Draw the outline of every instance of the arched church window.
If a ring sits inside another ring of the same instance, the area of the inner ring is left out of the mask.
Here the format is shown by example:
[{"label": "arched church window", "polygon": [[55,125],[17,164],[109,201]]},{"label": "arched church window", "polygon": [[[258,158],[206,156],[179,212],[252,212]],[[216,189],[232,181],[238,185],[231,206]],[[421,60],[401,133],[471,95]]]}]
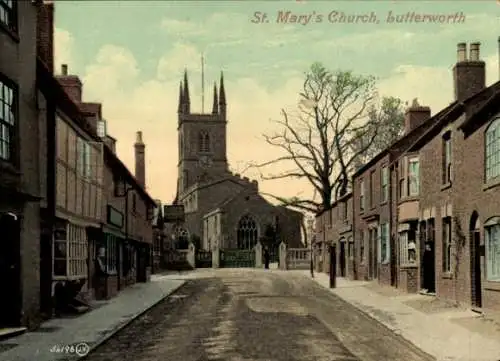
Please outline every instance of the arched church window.
[{"label": "arched church window", "polygon": [[210,137],[207,131],[200,131],[199,135],[198,136],[198,148],[199,152],[209,152],[210,150]]},{"label": "arched church window", "polygon": [[250,249],[254,247],[257,243],[258,239],[258,234],[257,225],[254,219],[248,215],[244,215],[240,220],[238,224],[237,235],[237,245],[239,249]]}]

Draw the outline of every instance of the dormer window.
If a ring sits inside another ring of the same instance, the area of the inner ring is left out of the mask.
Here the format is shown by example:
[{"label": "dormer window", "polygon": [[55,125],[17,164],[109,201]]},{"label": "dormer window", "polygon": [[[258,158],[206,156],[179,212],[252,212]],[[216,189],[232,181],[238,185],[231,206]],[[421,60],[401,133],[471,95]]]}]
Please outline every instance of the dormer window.
[{"label": "dormer window", "polygon": [[443,135],[442,142],[443,146],[442,147],[442,183],[445,185],[451,183],[452,169],[452,163],[451,140],[451,132],[449,131]]},{"label": "dormer window", "polygon": [[106,137],[106,121],[104,120],[98,120],[97,123],[97,133],[100,138],[102,138]]}]

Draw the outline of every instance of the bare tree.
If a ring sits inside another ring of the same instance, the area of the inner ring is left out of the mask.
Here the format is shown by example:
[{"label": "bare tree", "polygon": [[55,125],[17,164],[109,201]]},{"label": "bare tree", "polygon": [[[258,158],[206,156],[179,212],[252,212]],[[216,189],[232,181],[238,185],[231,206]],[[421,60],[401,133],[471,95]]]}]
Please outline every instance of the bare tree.
[{"label": "bare tree", "polygon": [[[255,165],[264,180],[294,179],[306,179],[314,189],[313,199],[299,196],[288,199],[273,195],[269,195],[286,206],[314,213],[330,206],[331,203],[348,192],[350,187],[349,180],[353,169],[363,160],[361,155],[366,154],[373,146],[378,138],[380,123],[389,112],[386,108],[394,102],[386,100],[382,102],[382,107],[377,107],[378,98],[374,78],[369,76],[356,75],[349,71],[339,71],[332,73],[319,63],[314,63],[306,74],[297,111],[291,112],[282,109],[282,119],[274,121],[281,127],[279,133],[263,136],[267,143],[282,150],[283,155],[275,159]],[[276,174],[266,173],[264,169],[278,165],[290,165],[290,170]]]}]

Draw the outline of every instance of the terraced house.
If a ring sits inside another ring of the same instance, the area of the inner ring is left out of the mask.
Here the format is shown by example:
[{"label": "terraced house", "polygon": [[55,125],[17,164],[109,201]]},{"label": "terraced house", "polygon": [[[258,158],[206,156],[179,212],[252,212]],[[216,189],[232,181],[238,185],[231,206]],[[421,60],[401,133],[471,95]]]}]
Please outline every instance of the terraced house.
[{"label": "terraced house", "polygon": [[436,292],[437,296],[480,309],[500,311],[500,237],[499,233],[500,195],[499,189],[500,165],[499,115],[500,109],[500,81],[485,87],[485,63],[480,58],[480,43],[471,43],[467,55],[467,44],[460,43],[457,50],[458,60],[454,68],[455,102],[450,106],[448,114],[435,123],[426,133],[411,146],[408,154],[418,154],[420,162],[420,196],[413,210],[413,218],[419,221],[418,234],[420,269],[418,276],[420,281],[417,287]]},{"label": "terraced house", "polygon": [[[480,43],[471,43],[467,55],[467,44],[461,42],[457,47],[457,61],[453,69],[453,77],[455,97],[452,103],[431,117],[429,108],[414,102],[407,112],[405,119],[405,133],[402,138],[376,156],[353,175],[353,205],[351,214],[354,237],[354,273],[357,279],[377,279],[382,284],[395,286],[409,292],[426,292],[486,312],[500,312],[500,81],[486,87],[485,63],[480,59]],[[318,224],[331,223],[325,212],[317,216]],[[326,229],[323,225],[319,234],[324,239],[328,238]],[[334,204],[330,213],[338,205]]]},{"label": "terraced house", "polygon": [[357,278],[354,260],[354,242],[352,228],[352,193],[348,193],[333,203],[330,208],[316,215],[316,224],[323,225],[322,237],[320,241],[319,256],[316,271],[329,272],[330,264],[329,247],[335,245],[336,255],[337,275],[353,279]]},{"label": "terraced house", "polygon": [[0,4],[0,195],[0,277],[3,286],[2,303],[0,310],[0,329],[22,326],[36,326],[39,321],[39,291],[40,207],[41,196],[40,179],[44,177],[44,170],[40,167],[38,154],[41,129],[38,122],[36,79],[36,58],[29,54],[35,54],[37,34],[36,22],[39,4],[35,2],[2,0]]}]

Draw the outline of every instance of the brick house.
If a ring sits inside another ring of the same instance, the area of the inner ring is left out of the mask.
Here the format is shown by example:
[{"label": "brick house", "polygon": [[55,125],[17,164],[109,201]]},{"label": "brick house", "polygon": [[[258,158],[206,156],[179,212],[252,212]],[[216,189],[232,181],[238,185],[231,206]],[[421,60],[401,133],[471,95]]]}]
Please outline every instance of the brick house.
[{"label": "brick house", "polygon": [[352,228],[352,193],[348,193],[333,203],[329,209],[317,214],[316,219],[316,224],[324,225],[321,234],[321,245],[319,248],[319,257],[315,261],[317,271],[329,273],[330,265],[330,261],[329,246],[336,245],[336,255],[337,275],[341,277],[347,277],[351,279],[356,279],[356,272],[354,260],[354,242]]},{"label": "brick house", "polygon": [[3,283],[2,306],[0,310],[0,328],[6,328],[23,326],[34,327],[40,322],[39,264],[40,238],[40,204],[41,200],[40,178],[45,176],[44,169],[40,168],[38,153],[41,127],[38,122],[37,91],[34,85],[36,81],[36,48],[37,31],[36,22],[39,4],[27,1],[2,2],[0,9],[0,202],[0,227],[1,231],[0,254],[0,277]]},{"label": "brick house", "polygon": [[[104,192],[102,229],[92,235],[96,243],[95,251],[93,276],[95,293],[96,298],[100,299],[113,297],[122,289],[137,282],[148,282],[151,271],[151,257],[153,241],[153,213],[156,203],[144,189],[145,173],[144,150],[145,146],[142,140],[142,132],[137,132],[137,140],[134,146],[136,153],[136,173],[134,177],[114,152],[115,147],[113,139],[107,138],[104,150]],[[104,138],[105,134],[100,135]]]},{"label": "brick house", "polygon": [[[355,261],[357,274],[360,279],[378,279],[382,284],[394,286],[398,286],[398,280],[403,278],[398,267],[398,249],[396,244],[397,234],[399,193],[406,195],[408,187],[404,181],[410,178],[409,172],[419,171],[409,167],[398,168],[394,161],[401,154],[426,131],[442,116],[441,112],[430,118],[430,107],[420,106],[415,98],[413,104],[406,110],[403,136],[389,147],[378,154],[367,163],[356,171],[353,176],[353,218]],[[401,183],[403,194],[398,190]],[[414,187],[412,183],[412,196],[414,196]]]},{"label": "brick house", "polygon": [[498,215],[500,211],[500,199],[498,189],[498,120],[500,81],[486,88],[485,83],[485,63],[480,60],[479,43],[470,43],[470,54],[467,58],[465,42],[458,45],[458,60],[454,68],[455,102],[447,108],[448,112],[411,146],[405,156],[418,155],[420,163],[420,195],[417,203],[413,208],[413,218],[420,223],[414,227],[419,245],[415,269],[419,268],[417,287],[436,292],[437,296],[470,306],[490,310],[500,310],[499,262]]}]

